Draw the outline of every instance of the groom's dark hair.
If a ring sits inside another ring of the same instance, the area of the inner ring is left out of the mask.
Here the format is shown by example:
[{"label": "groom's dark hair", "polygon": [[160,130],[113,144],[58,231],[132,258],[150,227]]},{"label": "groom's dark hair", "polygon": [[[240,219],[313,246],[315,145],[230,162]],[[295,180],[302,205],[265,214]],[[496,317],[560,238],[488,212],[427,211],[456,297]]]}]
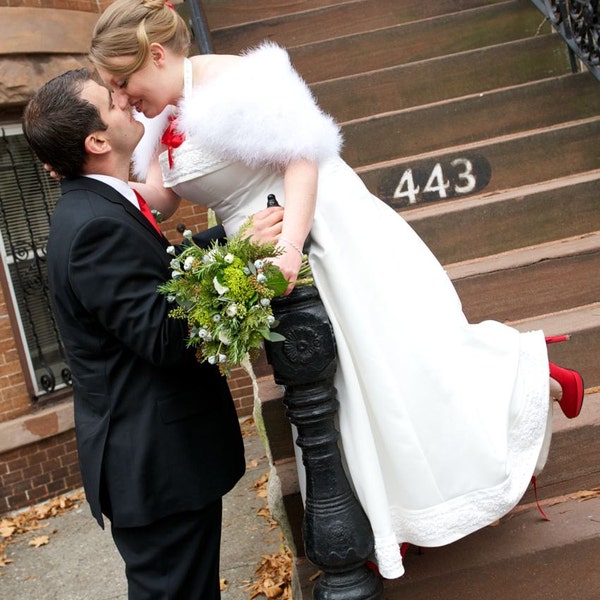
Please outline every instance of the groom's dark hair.
[{"label": "groom's dark hair", "polygon": [[85,83],[91,80],[98,80],[87,68],[68,71],[52,79],[42,86],[30,100],[24,111],[23,124],[24,135],[35,154],[43,163],[51,165],[55,172],[66,178],[74,178],[81,175],[86,161],[85,139],[92,132],[107,129],[107,125],[103,122],[97,109],[93,104],[81,98],[81,93]]}]

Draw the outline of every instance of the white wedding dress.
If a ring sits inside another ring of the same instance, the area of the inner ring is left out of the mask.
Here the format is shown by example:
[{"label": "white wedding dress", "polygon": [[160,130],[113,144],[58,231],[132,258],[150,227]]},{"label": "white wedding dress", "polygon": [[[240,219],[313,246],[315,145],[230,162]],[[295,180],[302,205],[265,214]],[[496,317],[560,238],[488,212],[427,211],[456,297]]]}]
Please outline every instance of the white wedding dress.
[{"label": "white wedding dress", "polygon": [[[339,360],[335,383],[340,404],[339,421],[343,451],[351,482],[372,526],[376,545],[376,559],[383,577],[396,578],[404,573],[399,548],[402,541],[426,547],[448,544],[502,517],[519,501],[533,476],[545,463],[550,439],[551,403],[549,399],[547,354],[543,332],[520,333],[498,322],[468,323],[447,273],[415,233],[395,211],[368,192],[359,177],[333,152],[325,152],[320,161],[318,194],[309,255],[314,278],[334,330]],[[185,198],[212,208],[228,233],[235,232],[248,216],[266,207],[267,195],[273,193],[281,204],[285,203],[282,173],[256,151],[252,161],[203,142],[211,139],[211,131],[199,138],[188,123],[185,143],[173,151],[174,166],[170,169],[165,151],[160,157],[165,183]],[[253,51],[247,86],[276,60],[263,55],[285,51],[269,46]],[[206,111],[221,109],[225,92],[202,86],[192,94],[212,98]],[[195,110],[194,119],[202,119],[202,109],[195,100],[179,110]],[[226,84],[244,91],[239,72]],[[247,110],[249,99],[236,100]]]}]

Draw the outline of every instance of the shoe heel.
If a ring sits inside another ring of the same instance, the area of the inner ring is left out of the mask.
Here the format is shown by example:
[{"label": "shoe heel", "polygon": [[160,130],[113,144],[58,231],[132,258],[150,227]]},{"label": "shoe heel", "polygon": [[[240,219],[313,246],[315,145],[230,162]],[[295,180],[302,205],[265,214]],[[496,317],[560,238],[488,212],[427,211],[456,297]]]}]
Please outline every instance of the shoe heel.
[{"label": "shoe heel", "polygon": [[571,340],[571,336],[568,334],[563,335],[549,336],[545,337],[545,340],[547,344],[558,343],[565,341]]},{"label": "shoe heel", "polygon": [[549,363],[550,369],[550,377],[558,382],[562,390],[562,398],[558,401],[561,409],[567,418],[571,419],[576,417],[580,414],[583,402],[584,392],[584,386],[583,379],[577,371],[572,370],[561,367],[553,363]]}]

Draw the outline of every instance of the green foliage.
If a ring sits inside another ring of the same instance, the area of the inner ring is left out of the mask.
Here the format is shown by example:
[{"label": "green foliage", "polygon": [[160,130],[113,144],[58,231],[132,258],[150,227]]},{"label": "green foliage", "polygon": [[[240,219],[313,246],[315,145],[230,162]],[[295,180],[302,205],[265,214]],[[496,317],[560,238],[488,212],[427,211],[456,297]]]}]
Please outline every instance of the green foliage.
[{"label": "green foliage", "polygon": [[[186,240],[183,251],[171,260],[172,278],[157,289],[176,305],[169,313],[170,317],[187,319],[189,329],[188,347],[197,347],[199,360],[218,365],[222,373],[229,376],[233,367],[239,366],[248,354],[252,359],[259,352],[264,339],[274,342],[284,340],[282,336],[270,330],[277,325],[271,306],[271,299],[285,292],[288,283],[279,269],[270,260],[282,253],[273,243],[260,244],[244,236],[252,221],[248,221],[236,235],[230,237],[224,246],[215,242],[207,249],[202,249],[194,243],[190,232],[183,233]],[[297,285],[312,284],[308,263],[305,256]],[[168,251],[175,254],[172,246]]]}]

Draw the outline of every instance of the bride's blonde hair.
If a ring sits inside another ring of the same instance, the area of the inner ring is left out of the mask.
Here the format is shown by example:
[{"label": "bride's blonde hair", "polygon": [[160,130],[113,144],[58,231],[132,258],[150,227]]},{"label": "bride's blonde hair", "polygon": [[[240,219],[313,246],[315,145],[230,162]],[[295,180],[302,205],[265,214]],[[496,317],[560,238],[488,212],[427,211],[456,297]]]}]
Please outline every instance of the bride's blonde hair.
[{"label": "bride's blonde hair", "polygon": [[[144,65],[149,55],[151,43],[158,43],[168,48],[176,54],[187,55],[190,47],[190,35],[188,27],[169,2],[162,0],[116,0],[101,15],[94,29],[90,52],[90,59],[98,67],[115,74],[128,75],[136,71]],[[118,67],[113,64],[112,58],[129,55],[133,57],[131,63]]]}]

